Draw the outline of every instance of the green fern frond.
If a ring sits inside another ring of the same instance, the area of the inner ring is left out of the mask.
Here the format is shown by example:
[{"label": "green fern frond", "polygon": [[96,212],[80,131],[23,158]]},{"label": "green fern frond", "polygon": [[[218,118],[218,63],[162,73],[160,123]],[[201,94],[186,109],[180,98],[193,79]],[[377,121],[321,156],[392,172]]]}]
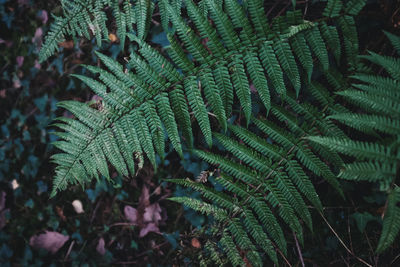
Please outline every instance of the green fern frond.
[{"label": "green fern frond", "polygon": [[[371,135],[368,142],[346,137],[322,137],[318,136],[306,137],[311,141],[316,142],[332,150],[355,157],[354,161],[342,165],[338,178],[356,181],[367,181],[379,183],[382,190],[387,192],[388,196],[382,232],[377,249],[378,254],[382,252],[393,243],[400,229],[400,210],[397,205],[400,200],[399,190],[396,181],[399,171],[398,164],[399,160],[398,143],[400,132],[400,106],[399,85],[400,77],[399,73],[400,65],[398,58],[383,56],[369,51],[369,55],[361,56],[359,58],[367,60],[386,70],[388,75],[376,75],[369,69],[358,72],[351,76],[355,81],[351,88],[337,93],[353,105],[358,112],[344,111],[332,114],[328,118],[336,120],[367,135]],[[357,1],[350,1],[346,7],[346,12],[353,14],[359,11],[363,4]],[[398,37],[391,34],[386,34],[397,50],[398,46]]]},{"label": "green fern frond", "polygon": [[327,3],[327,5],[324,10],[323,13],[324,16],[332,18],[337,17],[339,16],[343,6],[343,4],[341,0],[328,0]]},{"label": "green fern frond", "polygon": [[363,180],[372,182],[383,181],[390,182],[395,174],[396,170],[395,169],[395,164],[386,162],[370,161],[366,162],[357,162],[343,165],[343,168],[339,174],[338,177],[349,180]]},{"label": "green fern frond", "polygon": [[386,249],[393,243],[400,229],[400,222],[399,224],[400,216],[400,208],[397,206],[400,201],[400,191],[398,187],[396,187],[389,193],[387,201],[387,206],[385,212],[385,217],[384,217],[382,233],[378,244],[377,251],[379,253],[383,252]]},{"label": "green fern frond", "polygon": [[385,146],[374,143],[371,143],[355,141],[347,139],[343,139],[331,137],[306,137],[310,140],[324,145],[332,149],[344,154],[355,157],[359,159],[379,159],[383,160],[385,159],[394,160],[396,159],[389,155],[391,154],[389,149]]},{"label": "green fern frond", "polygon": [[[163,160],[166,139],[182,158],[185,147],[182,141],[200,158],[216,166],[223,173],[214,180],[223,186],[222,192],[212,189],[209,184],[185,180],[169,180],[199,191],[208,202],[186,197],[170,198],[212,218],[215,222],[208,252],[214,259],[226,253],[232,265],[248,263],[261,267],[266,257],[278,264],[276,249],[286,254],[288,250],[284,233],[288,229],[294,232],[300,243],[304,243],[303,224],[312,230],[311,214],[307,205],[308,201],[321,212],[322,205],[311,180],[323,178],[341,193],[340,187],[332,170],[338,169],[343,162],[337,153],[320,145],[314,145],[301,137],[317,133],[332,137],[345,137],[339,127],[326,120],[325,115],[334,115],[345,108],[335,104],[331,91],[343,90],[348,79],[335,73],[335,66],[329,60],[330,50],[338,62],[345,59],[341,54],[340,38],[345,40],[346,55],[354,67],[358,50],[356,30],[353,17],[348,15],[360,9],[358,3],[345,5],[345,17],[335,3],[327,2],[332,11],[325,11],[330,18],[316,23],[304,20],[301,11],[290,12],[273,20],[270,27],[261,0],[249,0],[244,2],[203,0],[195,4],[192,0],[178,1],[163,0],[156,3],[170,44],[165,51],[154,48],[145,42],[150,17],[155,5],[149,0],[139,0],[133,7],[125,1],[112,4],[117,30],[122,47],[126,36],[133,43],[126,67],[102,53],[96,53],[100,66],[85,66],[95,77],[74,75],[103,99],[95,103],[63,102],[59,105],[73,114],[74,119],[62,119],[53,125],[61,130],[55,134],[61,138],[55,144],[62,152],[54,156],[53,160],[57,165],[52,195],[71,184],[84,184],[103,175],[110,180],[109,166],[124,176],[133,176],[143,165],[145,156],[156,169],[156,152]],[[90,32],[84,24],[92,19],[91,13],[85,13],[75,22],[74,33],[88,37],[95,33],[97,38],[104,39],[97,30]],[[202,134],[210,150],[214,139],[228,152],[223,156],[203,151],[197,139]],[[315,65],[321,65],[324,75],[334,90],[327,89],[313,81]],[[322,107],[323,111],[300,102],[296,98],[303,94],[306,100],[310,93]],[[256,110],[252,105],[261,99],[268,116],[254,118]],[[238,116],[237,124],[246,124],[248,129],[228,124],[228,119]],[[103,34],[105,25],[97,20],[94,27]],[[96,9],[103,13],[104,4]],[[193,133],[193,129],[199,129],[198,133]],[[99,15],[98,20],[105,18]]]},{"label": "green fern frond", "polygon": [[94,36],[98,47],[100,47],[103,41],[109,39],[108,35],[111,30],[106,26],[108,21],[106,13],[109,8],[115,20],[116,32],[123,51],[127,33],[133,31],[133,25],[136,24],[138,38],[145,39],[149,26],[149,22],[155,5],[149,0],[138,0],[134,7],[129,0],[117,1],[81,0],[66,1],[62,0],[63,14],[58,17],[54,17],[54,21],[51,25],[39,54],[39,61],[42,62],[54,54],[58,49],[58,43],[65,41],[65,37],[84,37],[89,40]]},{"label": "green fern frond", "polygon": [[366,3],[366,1],[362,0],[349,0],[351,1],[347,1],[345,8],[345,12],[349,15],[355,16],[356,15],[360,12],[365,5]]},{"label": "green fern frond", "polygon": [[398,55],[400,55],[400,37],[385,31],[384,32],[385,34],[390,41],[393,46],[396,50]]},{"label": "green fern frond", "polygon": [[381,131],[388,134],[396,134],[400,132],[400,121],[390,117],[373,115],[348,113],[344,113],[342,114],[338,114],[329,116],[329,118],[339,121],[342,123],[359,130],[363,132],[367,132],[372,133],[376,130]]},{"label": "green fern frond", "polygon": [[168,199],[182,204],[205,215],[212,215],[216,220],[220,221],[224,221],[227,217],[228,215],[224,209],[218,208],[214,205],[204,202],[200,200],[194,199],[187,197],[173,197]]}]

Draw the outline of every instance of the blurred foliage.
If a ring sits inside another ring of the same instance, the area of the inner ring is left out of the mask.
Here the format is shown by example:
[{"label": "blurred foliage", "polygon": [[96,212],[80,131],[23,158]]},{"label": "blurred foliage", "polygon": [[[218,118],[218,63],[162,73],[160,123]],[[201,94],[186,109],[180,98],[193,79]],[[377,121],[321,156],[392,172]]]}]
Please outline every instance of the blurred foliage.
[{"label": "blurred foliage", "polygon": [[[69,78],[69,73],[82,74],[84,70],[78,64],[96,64],[97,58],[93,52],[100,49],[94,41],[80,40],[68,40],[59,44],[60,52],[42,64],[38,64],[38,50],[43,41],[43,35],[49,28],[51,17],[49,12],[57,11],[58,1],[20,0],[0,0],[0,194],[0,266],[89,266],[114,265],[163,266],[182,265],[197,266],[188,259],[196,255],[205,240],[197,239],[204,225],[209,219],[165,199],[171,196],[182,196],[199,197],[195,192],[166,183],[164,179],[181,177],[195,177],[210,167],[187,153],[182,161],[171,148],[157,173],[150,168],[143,168],[134,179],[125,179],[115,174],[113,185],[100,180],[84,191],[79,187],[66,191],[50,201],[49,195],[54,166],[50,164],[49,158],[54,152],[51,142],[56,139],[51,133],[51,121],[60,115],[55,106],[59,100],[74,99],[85,101],[96,100],[88,90],[75,80]],[[343,248],[334,234],[316,212],[312,212],[315,232],[312,236],[306,236],[302,255],[306,265],[359,265],[355,255],[374,265],[382,266],[399,265],[400,246],[395,243],[388,251],[378,257],[374,252],[380,233],[385,198],[374,185],[361,183],[356,186],[352,183],[342,182],[347,201],[343,200],[325,183],[315,185],[325,207],[324,213],[329,224],[351,249],[353,255]],[[399,5],[397,1],[381,0],[371,0],[359,18],[358,27],[363,50],[370,49],[378,52],[387,48],[381,29],[398,34],[397,28],[400,24]],[[156,203],[161,207],[156,222],[159,230],[140,237],[143,222],[131,223],[123,213],[126,206],[134,207],[141,218],[148,207]],[[56,254],[30,246],[30,238],[47,230],[57,232],[70,237]],[[147,39],[162,48],[169,44],[164,35],[159,34],[160,19],[155,10],[152,29]],[[101,50],[116,58],[123,58],[118,41],[113,39],[102,44]],[[322,10],[325,4],[318,1],[297,1],[297,5],[307,12],[306,16],[312,20],[312,10]],[[271,16],[278,15],[290,6],[283,0],[266,4]],[[72,204],[75,199],[83,204],[83,213],[77,213]],[[301,264],[296,250],[288,260],[293,264]],[[295,248],[294,239],[291,247]]]}]

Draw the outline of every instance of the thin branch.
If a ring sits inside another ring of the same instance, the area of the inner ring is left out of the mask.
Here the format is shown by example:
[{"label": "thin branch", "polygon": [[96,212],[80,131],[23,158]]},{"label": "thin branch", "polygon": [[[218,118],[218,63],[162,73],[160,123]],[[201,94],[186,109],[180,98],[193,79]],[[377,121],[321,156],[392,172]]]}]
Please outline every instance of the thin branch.
[{"label": "thin branch", "polygon": [[298,242],[298,240],[294,232],[292,232],[295,240],[296,246],[299,256],[302,266],[302,267],[306,267],[305,266],[301,250],[300,246]]},{"label": "thin branch", "polygon": [[281,251],[280,249],[277,249],[278,252],[282,257],[288,266],[292,267],[292,266],[288,260]]},{"label": "thin branch", "polygon": [[354,254],[354,252],[350,250],[339,236],[332,227],[324,216],[320,211],[319,213],[325,222],[336,237],[345,249],[345,250],[359,261],[367,266],[372,267],[372,265],[368,263],[364,260]]}]

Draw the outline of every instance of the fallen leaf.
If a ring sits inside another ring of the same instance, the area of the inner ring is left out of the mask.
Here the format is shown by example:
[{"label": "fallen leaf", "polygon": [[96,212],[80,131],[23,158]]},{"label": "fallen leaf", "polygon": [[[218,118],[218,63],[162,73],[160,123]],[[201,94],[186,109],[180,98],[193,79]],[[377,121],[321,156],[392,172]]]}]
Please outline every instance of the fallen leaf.
[{"label": "fallen leaf", "polygon": [[147,186],[143,186],[142,188],[142,192],[140,197],[139,198],[139,207],[143,207],[144,208],[149,206],[150,204],[150,199],[149,188]]},{"label": "fallen leaf", "polygon": [[160,233],[158,226],[154,223],[150,223],[145,226],[145,227],[140,230],[139,237],[141,238],[145,236],[150,232],[153,232]]},{"label": "fallen leaf", "polygon": [[58,216],[64,221],[66,221],[66,218],[64,214],[63,213],[63,209],[61,207],[57,206],[56,205],[55,209]]},{"label": "fallen leaf", "polygon": [[79,214],[84,213],[84,211],[82,203],[80,200],[74,200],[72,203],[73,209],[74,207],[75,212]]},{"label": "fallen leaf", "polygon": [[42,248],[52,253],[53,254],[55,253],[69,240],[69,236],[66,236],[57,232],[45,231],[45,233],[37,235],[32,236],[30,239],[29,243],[32,247],[37,249]]},{"label": "fallen leaf", "polygon": [[118,39],[116,35],[112,33],[109,33],[108,37],[111,42],[113,43],[118,41]]},{"label": "fallen leaf", "polygon": [[41,66],[38,61],[39,60],[35,60],[34,65],[34,66],[36,69],[40,69],[41,67]]},{"label": "fallen leaf", "polygon": [[16,179],[13,179],[11,183],[11,186],[13,190],[16,190],[19,186],[19,184]]},{"label": "fallen leaf", "polygon": [[153,192],[153,194],[158,195],[160,195],[162,190],[161,187],[162,186],[158,186]]},{"label": "fallen leaf", "polygon": [[74,47],[74,43],[71,39],[71,41],[67,41],[61,42],[58,44],[59,46],[64,48],[67,49],[72,49]]},{"label": "fallen leaf", "polygon": [[24,57],[22,56],[17,56],[16,59],[17,67],[20,67],[18,68],[22,67],[22,66],[24,62]]},{"label": "fallen leaf", "polygon": [[161,214],[161,209],[158,203],[155,203],[145,208],[145,213],[144,211],[143,218],[144,222],[157,222],[161,220],[162,219]]},{"label": "fallen leaf", "polygon": [[201,245],[198,239],[196,238],[192,238],[191,243],[191,245],[195,248],[201,248]]},{"label": "fallen leaf", "polygon": [[134,208],[128,205],[124,207],[124,213],[127,220],[134,224],[137,224],[138,214],[137,210]]},{"label": "fallen leaf", "polygon": [[42,42],[43,31],[40,27],[36,29],[34,36],[32,39],[32,43],[36,44],[39,48],[41,46]]},{"label": "fallen leaf", "polygon": [[103,237],[101,237],[98,242],[97,247],[96,245],[96,250],[99,254],[104,255],[106,252],[105,246],[105,242]]},{"label": "fallen leaf", "polygon": [[38,18],[43,22],[41,23],[46,24],[48,20],[48,14],[46,10],[41,10],[38,16]]}]

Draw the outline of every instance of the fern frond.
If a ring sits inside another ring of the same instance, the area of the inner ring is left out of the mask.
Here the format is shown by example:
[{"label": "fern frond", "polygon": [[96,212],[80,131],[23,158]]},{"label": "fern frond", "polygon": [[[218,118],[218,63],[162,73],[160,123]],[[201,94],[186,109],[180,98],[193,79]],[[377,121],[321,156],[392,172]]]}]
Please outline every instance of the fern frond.
[{"label": "fern frond", "polygon": [[252,81],[268,113],[270,109],[271,105],[270,94],[268,86],[268,82],[266,78],[262,68],[261,63],[255,52],[249,50],[246,53],[244,60],[246,64],[247,71],[249,74],[250,78]]},{"label": "fern frond", "polygon": [[279,40],[273,43],[275,44],[274,49],[281,64],[283,70],[287,75],[292,84],[296,91],[296,92],[298,96],[299,92],[301,86],[299,72],[292,52],[288,43],[284,41],[280,40]]},{"label": "fern frond", "polygon": [[327,70],[329,67],[329,60],[328,56],[327,49],[322,38],[320,31],[316,26],[308,31],[306,31],[305,35],[308,43],[310,44],[310,47],[312,51],[316,56],[322,65],[324,70]]},{"label": "fern frond", "polygon": [[157,112],[156,111],[156,107],[153,101],[148,101],[142,106],[143,108],[143,113],[145,117],[147,125],[149,126],[150,131],[154,145],[155,148],[162,160],[164,156],[165,146],[164,137],[164,133],[162,128],[162,124],[159,116]]},{"label": "fern frond", "polygon": [[[367,60],[386,70],[391,77],[373,74],[370,69],[361,70],[352,76],[356,81],[351,88],[337,93],[355,106],[357,112],[344,111],[332,114],[329,118],[339,121],[345,125],[356,129],[370,137],[368,142],[346,137],[328,137],[312,136],[307,139],[325,146],[332,150],[355,157],[355,160],[342,166],[338,177],[349,180],[376,182],[380,184],[380,188],[388,193],[388,197],[382,231],[377,250],[378,254],[382,252],[393,243],[400,229],[400,209],[398,205],[400,194],[396,182],[399,170],[398,164],[399,160],[398,143],[400,132],[400,99],[398,90],[400,64],[398,58],[383,56],[369,51],[369,55],[361,56],[359,58]],[[364,4],[356,0],[349,2],[346,6],[346,11],[350,14],[358,13]],[[397,50],[398,37],[387,33],[386,34]]]},{"label": "fern frond", "polygon": [[177,124],[175,120],[175,116],[172,110],[170,102],[168,98],[168,94],[165,92],[155,97],[155,101],[157,105],[158,112],[163,123],[165,127],[167,133],[172,145],[179,155],[183,158],[183,153]]},{"label": "fern frond", "polygon": [[351,0],[347,2],[345,8],[345,12],[349,15],[355,16],[356,15],[361,11],[364,6],[365,6],[366,2],[365,0]]},{"label": "fern frond", "polygon": [[390,41],[393,46],[396,50],[398,55],[400,55],[400,37],[385,31],[384,32],[385,34]]},{"label": "fern frond", "polygon": [[309,82],[311,79],[312,72],[313,70],[313,61],[312,57],[311,52],[307,44],[303,34],[298,34],[291,38],[291,45],[294,51],[294,52],[302,65],[307,74],[308,80]]},{"label": "fern frond", "polygon": [[250,90],[249,83],[245,72],[243,60],[240,56],[235,56],[230,66],[231,74],[233,85],[235,89],[236,94],[238,97],[245,117],[248,124],[250,122],[251,110],[252,110]]},{"label": "fern frond", "polygon": [[349,180],[363,180],[373,182],[379,181],[383,181],[390,182],[395,174],[396,170],[395,169],[395,165],[387,162],[370,161],[368,162],[357,162],[349,164],[345,164],[342,169],[338,176],[338,177]]},{"label": "fern frond", "polygon": [[[278,262],[275,247],[286,254],[288,250],[284,232],[288,229],[294,232],[300,243],[304,242],[303,223],[312,231],[311,214],[306,203],[310,203],[322,211],[322,205],[310,178],[324,178],[341,193],[340,187],[332,170],[338,169],[343,162],[336,152],[302,138],[310,134],[320,133],[330,137],[345,137],[339,127],[326,120],[325,115],[335,115],[346,108],[335,104],[331,91],[339,91],[348,86],[346,77],[338,75],[329,61],[328,47],[340,64],[341,54],[340,37],[353,45],[345,52],[355,61],[357,52],[353,43],[357,38],[352,15],[360,8],[357,3],[345,5],[346,18],[342,13],[342,7],[329,0],[326,13],[333,25],[340,25],[341,32],[323,22],[304,21],[301,11],[290,12],[273,20],[270,29],[261,0],[234,1],[204,0],[195,3],[191,0],[177,1],[163,0],[156,2],[170,45],[166,50],[153,48],[145,41],[154,4],[148,0],[140,0],[133,6],[126,0],[96,4],[96,17],[85,11],[74,20],[74,34],[105,40],[104,9],[109,7],[115,18],[120,45],[124,45],[126,36],[136,45],[131,45],[127,67],[103,54],[96,52],[100,66],[85,66],[95,77],[74,75],[103,99],[95,104],[64,102],[59,105],[75,115],[73,119],[62,119],[54,125],[62,130],[56,133],[61,139],[54,144],[63,152],[52,157],[57,166],[53,194],[71,184],[83,184],[101,176],[110,179],[109,166],[124,176],[134,175],[143,165],[145,155],[156,169],[156,153],[163,159],[166,139],[182,158],[186,147],[182,144],[184,140],[197,156],[223,172],[215,181],[223,186],[222,192],[212,189],[209,185],[188,180],[169,180],[199,191],[208,202],[184,197],[171,199],[213,218],[213,231],[207,251],[214,258],[227,253],[233,265],[247,263],[260,267],[266,257],[270,257],[274,263]],[[214,138],[226,152],[223,156],[201,150],[197,139],[201,134],[193,133],[194,120],[211,150]],[[334,90],[328,89],[311,80],[316,60],[322,67],[323,73]],[[266,108],[268,117],[254,118],[253,104],[260,100]],[[298,101],[301,88],[307,103],[310,92],[324,111]],[[228,124],[228,119],[235,119],[239,112],[243,113],[248,129]],[[90,30],[85,25],[95,18],[95,22]]]},{"label": "fern frond", "polygon": [[204,71],[200,76],[201,85],[204,90],[205,95],[207,100],[215,114],[221,125],[224,131],[226,131],[227,125],[225,112],[221,97],[220,96],[219,91],[214,80],[212,73],[209,71]]},{"label": "fern frond", "polygon": [[385,212],[385,216],[383,222],[383,227],[381,236],[378,244],[377,251],[379,253],[383,252],[386,249],[392,244],[400,230],[400,222],[399,224],[400,216],[400,208],[397,206],[400,201],[400,191],[398,187],[396,187],[389,193],[387,201],[387,206]]},{"label": "fern frond", "polygon": [[271,45],[273,43],[271,42],[265,42],[261,48],[260,55],[263,65],[267,72],[269,78],[270,78],[273,85],[278,94],[280,94],[283,98],[286,94],[286,89],[283,78],[283,72],[280,67],[280,66],[273,49]]},{"label": "fern frond", "polygon": [[373,52],[369,52],[369,55],[361,56],[360,57],[368,60],[376,64],[381,66],[389,73],[392,78],[396,80],[400,80],[400,75],[398,71],[400,67],[400,59],[380,55]]},{"label": "fern frond", "polygon": [[185,79],[184,87],[188,100],[192,110],[193,110],[197,120],[198,120],[199,124],[207,143],[210,147],[212,144],[212,139],[211,128],[206,108],[202,97],[198,89],[197,82],[194,77],[189,77],[186,81]]},{"label": "fern frond", "polygon": [[390,117],[374,115],[361,114],[347,113],[342,113],[340,114],[332,115],[327,118],[329,118],[337,120],[344,124],[354,128],[363,132],[368,132],[373,134],[374,130],[381,131],[388,134],[396,134],[400,132],[400,121]]},{"label": "fern frond", "polygon": [[62,16],[53,18],[56,20],[52,23],[39,54],[39,61],[42,62],[54,54],[58,48],[58,43],[63,42],[66,36],[73,37],[83,37],[90,40],[94,36],[97,44],[100,48],[103,40],[108,40],[108,35],[110,31],[107,26],[108,22],[106,12],[109,8],[115,20],[116,30],[122,50],[123,50],[127,33],[133,30],[133,25],[136,24],[138,36],[141,40],[145,38],[149,27],[149,21],[155,5],[148,0],[138,0],[138,3],[133,7],[129,0],[117,1],[76,0],[71,1],[61,1],[63,12]]},{"label": "fern frond", "polygon": [[215,219],[219,221],[223,221],[227,218],[227,214],[225,210],[218,208],[214,205],[204,202],[200,200],[194,199],[187,197],[171,197],[173,198],[169,198],[169,200],[181,203],[186,206],[203,214],[208,215],[212,215]]},{"label": "fern frond", "polygon": [[244,266],[245,264],[238,250],[237,249],[236,245],[232,238],[228,233],[227,231],[228,230],[224,231],[223,235],[220,241],[222,246],[227,253],[228,256],[230,261],[233,265],[234,266]]},{"label": "fern frond", "polygon": [[327,3],[327,5],[324,10],[323,13],[324,16],[334,18],[334,17],[338,17],[342,9],[343,5],[342,1],[340,0],[328,0]]},{"label": "fern frond", "polygon": [[65,41],[65,34],[68,22],[67,18],[58,17],[54,16],[55,21],[51,24],[49,32],[46,37],[43,45],[40,51],[39,56],[39,62],[43,62],[44,61],[52,55],[54,54],[54,51],[56,51],[58,47],[58,43],[61,42]]},{"label": "fern frond", "polygon": [[394,158],[390,156],[390,151],[387,147],[375,143],[371,143],[355,141],[350,140],[346,139],[342,139],[331,137],[306,137],[311,141],[326,145],[328,147],[339,152],[347,155],[356,157],[359,159],[375,159],[382,160],[387,159],[394,160]]}]

